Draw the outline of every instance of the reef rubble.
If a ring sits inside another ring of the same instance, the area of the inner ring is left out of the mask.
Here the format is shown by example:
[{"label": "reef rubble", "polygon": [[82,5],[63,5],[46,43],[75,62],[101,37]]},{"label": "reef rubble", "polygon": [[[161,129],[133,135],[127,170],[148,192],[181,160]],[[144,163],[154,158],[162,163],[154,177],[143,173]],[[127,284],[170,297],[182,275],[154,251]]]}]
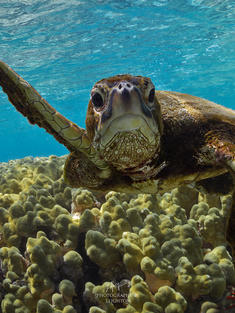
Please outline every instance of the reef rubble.
[{"label": "reef rubble", "polygon": [[231,205],[231,196],[203,195],[196,190],[187,186],[182,186],[161,196],[145,194],[133,195],[110,191],[106,194],[93,193],[82,188],[72,189],[63,182],[63,168],[65,157],[50,156],[38,158],[29,157],[0,164],[0,289],[1,313],[77,313],[130,313],[134,312],[151,313],[215,313],[232,312],[235,301],[231,294],[235,293],[235,271],[232,258],[229,252],[225,237],[225,227]]}]

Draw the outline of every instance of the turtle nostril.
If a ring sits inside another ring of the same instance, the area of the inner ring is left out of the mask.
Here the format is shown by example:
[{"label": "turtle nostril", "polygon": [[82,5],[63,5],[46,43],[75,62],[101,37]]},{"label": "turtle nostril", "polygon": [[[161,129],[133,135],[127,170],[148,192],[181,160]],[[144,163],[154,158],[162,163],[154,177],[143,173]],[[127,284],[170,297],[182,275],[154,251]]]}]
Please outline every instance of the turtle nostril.
[{"label": "turtle nostril", "polygon": [[118,88],[121,89],[122,89],[122,84],[119,84]]},{"label": "turtle nostril", "polygon": [[125,88],[124,89],[122,92],[122,98],[124,102],[129,102],[130,100],[130,95],[129,91]]}]

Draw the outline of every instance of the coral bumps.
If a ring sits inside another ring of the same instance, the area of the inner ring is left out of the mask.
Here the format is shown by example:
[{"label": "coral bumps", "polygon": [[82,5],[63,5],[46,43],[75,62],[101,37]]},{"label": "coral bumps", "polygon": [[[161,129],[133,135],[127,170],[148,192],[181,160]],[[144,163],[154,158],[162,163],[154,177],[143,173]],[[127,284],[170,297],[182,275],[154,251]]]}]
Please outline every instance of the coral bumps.
[{"label": "coral bumps", "polygon": [[225,227],[231,203],[231,196],[203,195],[188,187],[181,187],[161,196],[144,194],[132,195],[110,192],[105,195],[82,189],[72,189],[64,184],[62,176],[65,157],[53,157],[46,158],[27,158],[0,164],[0,289],[1,313],[42,313],[53,312],[74,313],[78,312],[101,313],[163,312],[168,313],[205,313],[226,312],[232,304],[231,293],[235,284],[235,273],[233,263],[225,239]]}]

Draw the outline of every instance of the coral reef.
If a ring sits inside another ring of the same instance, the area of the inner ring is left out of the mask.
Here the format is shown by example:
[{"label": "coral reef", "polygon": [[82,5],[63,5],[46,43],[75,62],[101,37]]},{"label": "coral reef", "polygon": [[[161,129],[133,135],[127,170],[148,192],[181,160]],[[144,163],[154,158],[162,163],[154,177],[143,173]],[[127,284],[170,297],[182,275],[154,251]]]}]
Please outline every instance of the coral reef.
[{"label": "coral reef", "polygon": [[62,176],[65,157],[52,156],[48,158],[34,158],[30,157],[0,164],[0,287],[1,313],[46,313],[50,312],[59,313],[106,313],[137,313],[192,313],[227,312],[232,307],[235,282],[235,269],[225,239],[225,227],[231,204],[231,196],[204,195],[189,187],[183,186],[161,196],[148,194],[130,195],[111,191],[104,196],[84,189],[72,189],[64,183]]}]

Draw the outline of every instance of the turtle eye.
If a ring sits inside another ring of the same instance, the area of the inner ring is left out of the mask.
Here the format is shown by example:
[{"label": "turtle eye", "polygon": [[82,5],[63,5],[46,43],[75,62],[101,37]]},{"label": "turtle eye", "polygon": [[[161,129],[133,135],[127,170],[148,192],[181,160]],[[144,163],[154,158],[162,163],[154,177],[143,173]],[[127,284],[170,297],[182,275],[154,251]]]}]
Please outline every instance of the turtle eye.
[{"label": "turtle eye", "polygon": [[155,92],[155,88],[152,88],[149,93],[148,100],[149,102],[153,102],[154,100]]},{"label": "turtle eye", "polygon": [[91,99],[93,104],[95,108],[96,109],[100,109],[103,105],[104,104],[102,96],[97,92],[93,94]]}]

